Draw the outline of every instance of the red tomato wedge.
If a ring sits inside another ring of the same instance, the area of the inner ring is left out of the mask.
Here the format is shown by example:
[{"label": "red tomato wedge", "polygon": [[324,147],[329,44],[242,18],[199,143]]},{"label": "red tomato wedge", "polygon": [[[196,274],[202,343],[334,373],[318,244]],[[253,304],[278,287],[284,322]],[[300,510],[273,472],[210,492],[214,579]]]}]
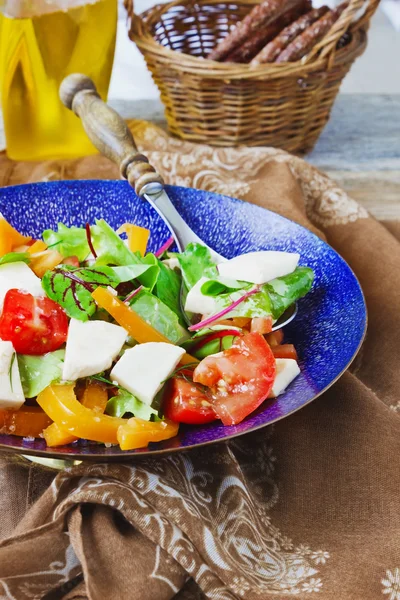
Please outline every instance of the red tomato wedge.
[{"label": "red tomato wedge", "polygon": [[217,416],[208,396],[197,386],[194,383],[182,378],[172,378],[168,383],[164,396],[163,407],[165,417],[170,420],[178,423],[193,424],[197,425],[208,423],[217,419]]},{"label": "red tomato wedge", "polygon": [[243,419],[255,410],[268,396],[272,388],[276,373],[276,365],[274,356],[269,346],[261,334],[257,333],[249,333],[236,339],[230,349],[224,351],[221,355],[208,357],[201,361],[194,371],[193,380],[210,388],[214,409],[224,425],[232,425],[240,423]]},{"label": "red tomato wedge", "polygon": [[268,316],[269,317],[258,317],[252,318],[251,323],[250,331],[259,333],[263,335],[272,332],[272,328],[273,324],[272,317]]},{"label": "red tomato wedge", "polygon": [[277,346],[283,343],[284,335],[282,329],[273,332],[267,335],[266,334],[266,339],[271,348],[275,346]]},{"label": "red tomato wedge", "polygon": [[282,344],[284,345],[279,345],[272,347],[272,351],[274,355],[275,358],[290,359],[298,360],[298,358],[296,350],[293,344]]},{"label": "red tomato wedge", "polygon": [[62,262],[62,264],[70,265],[77,268],[80,266],[79,260],[77,256],[73,255],[72,256],[66,257]]},{"label": "red tomato wedge", "polygon": [[45,297],[37,297],[17,289],[11,289],[6,293],[2,314],[0,318],[0,338],[7,341],[11,341],[17,353],[35,355],[41,355],[58,349],[66,341],[68,330],[68,319],[62,308],[54,301]]}]

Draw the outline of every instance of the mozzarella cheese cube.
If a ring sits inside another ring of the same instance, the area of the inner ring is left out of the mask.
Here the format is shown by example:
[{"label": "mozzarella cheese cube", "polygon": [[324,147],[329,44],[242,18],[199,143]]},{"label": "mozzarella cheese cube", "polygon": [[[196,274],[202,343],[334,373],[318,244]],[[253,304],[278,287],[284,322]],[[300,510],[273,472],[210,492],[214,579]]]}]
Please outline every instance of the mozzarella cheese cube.
[{"label": "mozzarella cheese cube", "polygon": [[216,301],[214,297],[202,294],[201,289],[202,285],[210,279],[202,277],[193,287],[188,293],[186,298],[185,305],[185,311],[203,315],[206,314],[212,314],[218,311],[218,307]]},{"label": "mozzarella cheese cube", "polygon": [[284,392],[289,385],[300,373],[300,369],[295,359],[284,359],[276,358],[276,375],[274,383],[271,391],[269,397],[276,397]]},{"label": "mozzarella cheese cube", "polygon": [[12,409],[16,410],[20,408],[25,401],[24,393],[22,388],[17,358],[12,342],[0,340],[0,409]]},{"label": "mozzarella cheese cube", "polygon": [[74,381],[80,378],[96,374],[105,370],[111,367],[113,361],[122,349],[128,335],[126,330],[121,327],[101,320],[83,322],[75,319],[71,319],[69,326],[62,377],[65,381]]},{"label": "mozzarella cheese cube", "polygon": [[292,253],[275,251],[261,251],[244,254],[217,265],[218,270],[221,276],[227,277],[256,284],[263,284],[276,278],[292,273],[296,268],[299,261],[300,255],[296,253]]},{"label": "mozzarella cheese cube", "polygon": [[173,257],[165,259],[161,262],[166,265],[172,270],[176,269],[181,270],[180,263],[178,259],[179,258]]},{"label": "mozzarella cheese cube", "polygon": [[151,405],[156,395],[165,381],[175,369],[183,355],[185,354],[185,350],[177,346],[162,342],[150,342],[139,344],[126,351],[116,364],[111,372],[111,380],[116,382],[135,396],[144,403]]},{"label": "mozzarella cheese cube", "polygon": [[0,311],[2,310],[6,293],[11,289],[17,289],[22,290],[36,296],[44,296],[45,294],[41,284],[41,279],[37,277],[29,267],[28,265],[23,262],[15,262],[13,263],[7,263],[3,265],[0,265]]}]

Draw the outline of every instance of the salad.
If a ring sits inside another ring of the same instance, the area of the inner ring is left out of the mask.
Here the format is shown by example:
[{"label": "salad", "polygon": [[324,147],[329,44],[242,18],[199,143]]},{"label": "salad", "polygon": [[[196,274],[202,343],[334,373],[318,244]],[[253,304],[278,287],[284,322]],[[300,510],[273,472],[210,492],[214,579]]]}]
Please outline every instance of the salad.
[{"label": "salad", "polygon": [[32,438],[44,438],[48,447],[62,446],[83,439],[110,445],[117,444],[124,450],[139,448],[176,436],[180,425],[200,425],[219,420],[226,426],[238,424],[268,399],[280,395],[300,372],[295,348],[284,341],[282,330],[272,331],[273,325],[289,307],[310,290],[314,275],[310,268],[298,266],[299,254],[272,251],[252,252],[215,264],[207,247],[197,243],[191,244],[181,253],[171,252],[172,238],[155,253],[146,252],[150,231],[127,222],[115,232],[102,218],[85,227],[68,227],[60,223],[56,230],[45,230],[39,240],[22,235],[0,215],[0,433]]}]

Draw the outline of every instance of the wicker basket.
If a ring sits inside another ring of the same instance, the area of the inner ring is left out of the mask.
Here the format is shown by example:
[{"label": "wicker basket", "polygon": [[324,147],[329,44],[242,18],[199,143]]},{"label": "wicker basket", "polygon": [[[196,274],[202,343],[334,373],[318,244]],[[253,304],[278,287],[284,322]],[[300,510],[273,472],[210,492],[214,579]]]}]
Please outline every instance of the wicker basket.
[{"label": "wicker basket", "polygon": [[[139,17],[133,13],[133,0],[125,0],[130,18],[130,37],[140,49],[160,91],[170,132],[182,139],[222,146],[252,145],[274,146],[293,152],[307,152],[313,147],[329,117],[331,108],[342,81],[356,57],[362,54],[366,46],[368,23],[380,0],[353,0],[326,36],[303,61],[278,64],[265,64],[255,67],[245,64],[218,63],[204,58],[227,33],[229,29],[249,12],[257,0],[202,0],[176,0],[167,4],[156,6]],[[351,33],[350,42],[338,51],[337,42],[347,30]]]}]

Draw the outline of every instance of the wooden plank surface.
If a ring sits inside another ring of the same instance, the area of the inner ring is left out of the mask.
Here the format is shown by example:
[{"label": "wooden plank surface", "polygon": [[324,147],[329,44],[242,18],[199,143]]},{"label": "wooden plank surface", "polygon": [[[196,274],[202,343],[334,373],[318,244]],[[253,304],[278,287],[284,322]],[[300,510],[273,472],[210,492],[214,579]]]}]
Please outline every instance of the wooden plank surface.
[{"label": "wooden plank surface", "polygon": [[352,95],[339,95],[333,108],[331,118],[312,153],[305,158],[331,177],[355,199],[366,207],[377,219],[400,220],[400,95]]},{"label": "wooden plank surface", "polygon": [[331,118],[312,152],[307,158],[312,163],[325,170],[332,169],[349,171],[363,171],[400,170],[400,95],[384,95],[344,94],[338,96],[331,113]]}]

